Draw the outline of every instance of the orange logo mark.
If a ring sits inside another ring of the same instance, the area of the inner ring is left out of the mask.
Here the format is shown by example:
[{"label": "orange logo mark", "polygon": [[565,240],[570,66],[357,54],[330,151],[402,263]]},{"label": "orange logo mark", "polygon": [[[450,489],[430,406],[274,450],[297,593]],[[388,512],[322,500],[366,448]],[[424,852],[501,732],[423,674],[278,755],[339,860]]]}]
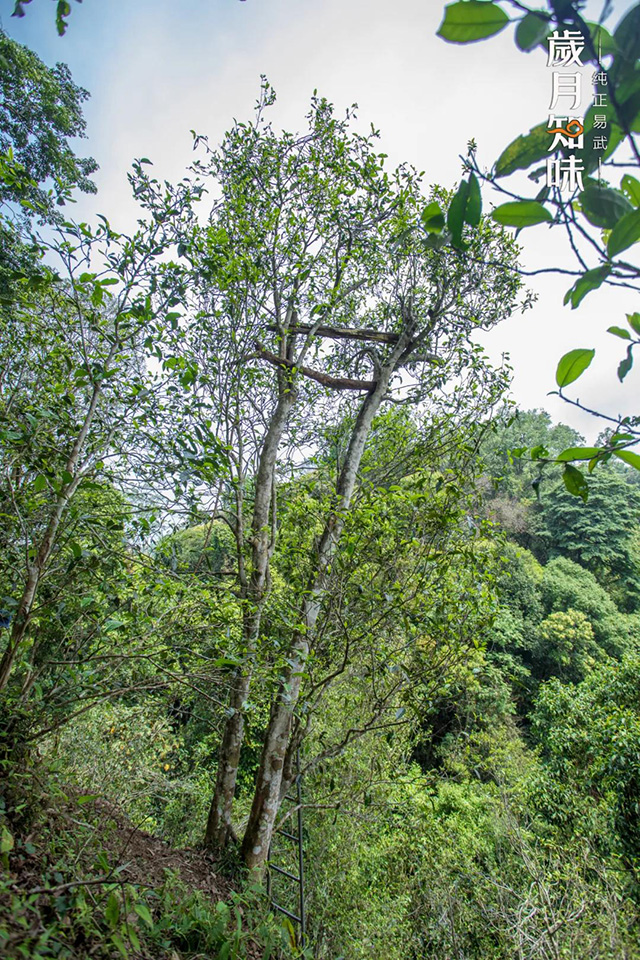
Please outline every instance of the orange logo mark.
[{"label": "orange logo mark", "polygon": [[572,138],[578,138],[584,131],[584,126],[579,120],[574,119],[569,121],[565,127],[559,127],[547,130],[550,133],[560,133]]}]

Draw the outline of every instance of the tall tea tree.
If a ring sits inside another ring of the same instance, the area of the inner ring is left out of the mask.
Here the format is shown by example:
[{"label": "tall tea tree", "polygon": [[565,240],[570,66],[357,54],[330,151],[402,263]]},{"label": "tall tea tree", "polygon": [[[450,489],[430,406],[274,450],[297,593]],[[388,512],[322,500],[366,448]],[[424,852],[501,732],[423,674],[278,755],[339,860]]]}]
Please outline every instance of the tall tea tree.
[{"label": "tall tea tree", "polygon": [[[214,179],[220,195],[205,231],[197,231],[185,245],[202,296],[194,332],[204,391],[216,398],[220,419],[220,438],[229,447],[229,482],[226,517],[235,535],[238,558],[239,593],[244,601],[244,658],[235,678],[221,747],[216,789],[207,831],[208,845],[222,847],[228,840],[244,722],[264,606],[269,590],[269,563],[276,537],[275,491],[278,456],[295,411],[296,432],[314,438],[308,417],[323,388],[356,394],[371,387],[370,375],[360,373],[371,361],[370,345],[378,331],[344,331],[342,327],[365,297],[368,281],[382,271],[382,248],[376,240],[383,225],[397,216],[403,193],[403,172],[395,186],[383,171],[369,139],[349,134],[347,121],[337,121],[326,102],[314,98],[306,136],[276,135],[263,117],[274,96],[265,85],[254,124],[237,124],[199,172]],[[398,342],[381,331],[381,342]]]},{"label": "tall tea tree", "polygon": [[351,131],[348,117],[339,121],[328,103],[314,96],[305,135],[276,134],[264,117],[274,95],[266,84],[254,123],[234,125],[220,148],[194,168],[218,196],[208,226],[185,232],[180,248],[193,264],[193,286],[200,293],[192,329],[193,349],[199,351],[200,389],[219,404],[220,436],[228,444],[230,477],[223,514],[236,534],[240,595],[244,603],[243,658],[235,678],[219,754],[219,769],[207,832],[207,845],[218,848],[228,842],[243,731],[256,655],[271,642],[262,632],[263,610],[270,588],[270,560],[279,534],[276,491],[278,472],[294,469],[313,448],[328,415],[345,405],[353,414],[346,449],[309,562],[309,579],[296,599],[294,620],[286,619],[288,662],[271,713],[244,850],[248,864],[259,867],[264,861],[279,801],[292,721],[331,566],[357,484],[360,463],[375,416],[388,401],[419,402],[441,389],[458,390],[467,373],[472,389],[481,394],[487,382],[472,335],[498,322],[511,311],[519,282],[501,266],[515,254],[512,242],[481,219],[476,183],[460,211],[459,238],[469,233],[473,258],[431,236],[432,225],[444,220],[447,199],[422,196],[419,176],[407,166],[388,173],[375,147],[375,134],[365,137]]},{"label": "tall tea tree", "polygon": [[[279,687],[271,706],[251,812],[242,847],[245,861],[250,867],[261,869],[265,862],[278,811],[289,780],[293,722],[323,608],[330,599],[332,569],[360,482],[360,469],[375,417],[391,402],[432,403],[440,391],[495,401],[495,379],[481,361],[471,338],[479,327],[490,327],[504,317],[512,307],[517,286],[497,264],[514,252],[509,242],[480,222],[469,247],[479,264],[452,247],[434,248],[423,230],[426,217],[433,214],[433,203],[421,196],[419,178],[406,171],[398,171],[391,184],[399,203],[390,216],[379,222],[368,240],[376,259],[376,271],[369,270],[360,298],[341,317],[341,331],[316,323],[309,315],[308,334],[322,344],[316,364],[329,362],[345,376],[358,354],[350,345],[354,333],[367,341],[366,355],[370,365],[367,382],[352,387],[357,396],[345,450],[318,537],[311,547],[306,583],[299,592]],[[493,266],[481,265],[481,250]],[[326,391],[337,390],[337,385],[326,384]]]}]

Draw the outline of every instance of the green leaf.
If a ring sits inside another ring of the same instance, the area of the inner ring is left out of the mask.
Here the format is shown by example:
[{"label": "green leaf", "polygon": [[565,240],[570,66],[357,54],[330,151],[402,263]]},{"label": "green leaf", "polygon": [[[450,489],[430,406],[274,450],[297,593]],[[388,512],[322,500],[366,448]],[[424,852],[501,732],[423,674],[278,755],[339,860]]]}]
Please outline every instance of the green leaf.
[{"label": "green leaf", "polygon": [[117,926],[120,916],[120,903],[114,891],[112,891],[109,895],[105,912],[105,917],[110,926],[113,928]]},{"label": "green leaf", "polygon": [[633,211],[633,207],[623,193],[608,187],[592,185],[586,188],[578,197],[584,215],[589,222],[595,226],[610,229],[614,228],[619,220],[625,215]]},{"label": "green leaf", "polygon": [[548,14],[546,16],[542,10],[538,13],[533,11],[526,14],[524,18],[519,22],[515,32],[515,42],[519,49],[524,52],[529,52],[545,40],[550,31]]},{"label": "green leaf", "polygon": [[640,5],[636,4],[621,21],[618,25],[613,35],[616,46],[619,53],[623,58],[634,63],[640,56]]},{"label": "green leaf", "polygon": [[0,854],[5,854],[11,851],[14,847],[14,837],[3,823],[0,835]]},{"label": "green leaf", "polygon": [[[461,240],[464,223],[476,228],[480,222],[482,209],[482,202],[480,188],[475,174],[471,172],[468,181],[462,180],[450,204],[447,214],[447,226],[450,233],[453,246],[461,250],[466,250],[468,245]],[[432,242],[429,246],[440,246]],[[430,237],[431,242],[435,239]],[[432,204],[426,209],[429,210]]]},{"label": "green leaf", "polygon": [[496,162],[494,170],[496,177],[507,176],[519,169],[527,169],[533,163],[547,157],[549,142],[549,135],[547,123],[543,123],[532,128],[527,135],[521,135],[504,150]]},{"label": "green leaf", "polygon": [[618,102],[619,122],[625,123],[629,125],[633,124],[640,109],[640,75],[634,72],[617,85],[616,96]]},{"label": "green leaf", "polygon": [[621,188],[635,207],[640,207],[640,182],[634,177],[629,174],[625,174],[621,181]]},{"label": "green leaf", "polygon": [[426,237],[422,239],[422,246],[428,249],[440,249],[447,245],[448,241],[448,236],[444,234],[431,233]]},{"label": "green leaf", "polygon": [[61,479],[63,484],[68,484],[73,481],[73,477],[71,473],[67,470],[63,470],[61,475]]},{"label": "green leaf", "polygon": [[38,493],[45,489],[47,485],[46,480],[44,476],[40,474],[35,479],[33,485],[33,489],[35,493]]},{"label": "green leaf", "polygon": [[465,214],[469,191],[469,182],[462,180],[450,204],[447,215],[447,224],[448,228],[451,233],[454,246],[463,247],[462,238],[462,231],[465,220]]},{"label": "green leaf", "polygon": [[82,556],[82,548],[76,541],[71,541],[69,544],[75,559],[80,559]]},{"label": "green leaf", "polygon": [[151,928],[155,925],[149,909],[145,904],[141,903],[135,903],[134,909],[137,915]]},{"label": "green leaf", "polygon": [[482,198],[479,184],[475,174],[471,172],[469,178],[469,183],[467,203],[465,213],[465,222],[471,226],[475,227],[479,225],[481,219],[482,207]]},{"label": "green leaf", "polygon": [[532,460],[535,460],[547,458],[549,455],[549,451],[544,445],[540,444],[532,448],[530,452],[530,456]]},{"label": "green leaf", "polygon": [[556,383],[561,388],[577,380],[588,367],[592,361],[596,351],[593,349],[578,348],[570,351],[562,357],[558,364],[556,375]]},{"label": "green leaf", "polygon": [[78,805],[83,805],[99,798],[99,794],[89,794],[83,795],[78,797],[76,801]]},{"label": "green leaf", "polygon": [[621,218],[612,231],[607,244],[607,252],[609,257],[612,258],[635,243],[640,239],[640,210],[634,210]]},{"label": "green leaf", "polygon": [[465,0],[465,2],[457,2],[446,6],[444,18],[436,34],[448,42],[457,43],[464,43],[475,42],[498,33],[508,24],[509,18],[505,12],[495,3],[478,0]]},{"label": "green leaf", "polygon": [[576,308],[589,292],[600,287],[611,271],[611,267],[607,265],[592,269],[583,274],[566,293],[563,301],[565,305],[571,301],[572,309]]},{"label": "green leaf", "polygon": [[623,381],[633,366],[633,343],[627,349],[627,355],[620,363],[617,371],[620,382]]},{"label": "green leaf", "polygon": [[573,447],[571,448],[567,448],[558,455],[557,460],[562,462],[574,460],[589,460],[598,455],[601,451],[601,449],[596,447]]},{"label": "green leaf", "polygon": [[[600,43],[602,53],[602,57],[617,53],[617,48],[612,36],[606,28],[596,22],[586,21],[597,54]],[[586,63],[593,60],[589,55],[587,50],[585,49],[583,56]]]},{"label": "green leaf", "polygon": [[635,313],[626,315],[628,323],[636,334],[640,335],[640,313]]},{"label": "green leaf", "polygon": [[424,229],[429,233],[440,233],[445,225],[445,217],[440,205],[435,201],[431,201],[422,212],[421,219]]},{"label": "green leaf", "polygon": [[613,454],[636,469],[640,471],[640,455],[630,450],[622,450],[618,451],[614,450]]},{"label": "green leaf", "polygon": [[631,340],[631,335],[627,329],[616,326],[610,326],[607,331],[616,336],[623,339],[627,340]]},{"label": "green leaf", "polygon": [[580,470],[568,464],[563,470],[563,478],[565,486],[570,494],[580,497],[586,504],[588,497],[588,482]]},{"label": "green leaf", "polygon": [[540,203],[533,200],[527,201],[512,201],[502,204],[493,211],[491,216],[494,221],[504,226],[516,227],[520,229],[544,222],[550,222],[553,218],[551,213]]},{"label": "green leaf", "polygon": [[123,939],[118,932],[113,932],[111,936],[112,941],[122,956],[126,960],[129,958],[129,953]]}]

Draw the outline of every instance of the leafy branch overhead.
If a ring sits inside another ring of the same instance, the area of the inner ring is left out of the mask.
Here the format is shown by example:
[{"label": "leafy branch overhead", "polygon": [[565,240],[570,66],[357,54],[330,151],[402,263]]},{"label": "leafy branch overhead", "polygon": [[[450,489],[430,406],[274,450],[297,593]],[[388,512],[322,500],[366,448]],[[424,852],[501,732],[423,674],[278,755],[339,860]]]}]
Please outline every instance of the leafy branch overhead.
[{"label": "leafy branch overhead", "polygon": [[[57,31],[60,36],[64,35],[68,26],[68,19],[72,11],[70,0],[55,0],[56,4],[56,14],[55,21]],[[25,16],[25,7],[30,4],[33,0],[16,0],[12,16],[21,18]],[[76,3],[82,3],[84,0],[75,0]]]},{"label": "leafy branch overhead", "polygon": [[[640,3],[633,4],[611,33],[603,23],[584,20],[579,0],[549,0],[546,10],[532,9],[515,0],[492,2],[461,0],[447,5],[437,35],[451,44],[469,44],[493,37],[513,24],[516,47],[525,54],[541,50],[551,58],[551,43],[579,43],[573,64],[592,67],[594,102],[582,118],[568,119],[566,128],[556,129],[553,116],[533,127],[506,146],[489,171],[480,170],[474,148],[464,161],[470,178],[489,184],[506,199],[495,207],[490,215],[497,224],[519,230],[543,224],[564,229],[569,241],[569,255],[578,259],[576,278],[564,296],[564,303],[576,310],[589,294],[605,285],[640,292],[640,266],[627,257],[637,253],[640,240],[640,179],[632,173],[640,168],[640,151],[635,139],[640,127]],[[640,441],[640,417],[634,413],[613,418],[566,396],[562,389],[577,380],[591,363],[595,350],[577,349],[566,354],[558,363],[557,380],[561,398],[615,426],[608,445],[599,448],[599,457],[590,460],[590,468]],[[633,351],[640,341],[640,324],[637,313],[628,313],[627,326],[611,325],[608,331],[626,342],[626,352],[616,371],[621,383],[633,367]],[[523,196],[520,186],[507,186],[509,176],[527,171],[530,182],[545,182],[534,196]],[[576,479],[576,467],[564,466],[565,481],[571,491],[586,499],[589,484]],[[549,175],[554,163],[558,171],[565,162],[581,171],[572,184]],[[607,136],[602,137],[603,108],[606,104]],[[603,16],[611,14],[611,4],[604,3]],[[549,269],[564,273],[570,272],[554,264]],[[626,461],[637,466],[636,454]],[[619,168],[628,168],[620,178]]]}]

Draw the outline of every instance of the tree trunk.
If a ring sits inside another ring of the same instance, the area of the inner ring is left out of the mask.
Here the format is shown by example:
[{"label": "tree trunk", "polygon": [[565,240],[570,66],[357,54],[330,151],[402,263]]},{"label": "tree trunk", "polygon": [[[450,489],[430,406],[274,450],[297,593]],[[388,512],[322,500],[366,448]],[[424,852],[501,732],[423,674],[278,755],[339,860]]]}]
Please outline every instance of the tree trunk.
[{"label": "tree trunk", "polygon": [[301,620],[305,629],[294,634],[287,672],[271,708],[270,719],[263,747],[252,807],[242,846],[242,855],[249,868],[260,874],[267,858],[273,830],[281,801],[282,785],[294,711],[298,701],[305,667],[326,584],[327,569],[334,555],[344,524],[344,516],[350,507],[359,467],[373,420],[387,391],[392,374],[408,345],[409,335],[406,331],[400,337],[390,356],[382,368],[374,389],[364,400],[353,428],[347,454],[337,485],[335,507],[327,520],[317,550],[315,567],[306,596],[302,603]]},{"label": "tree trunk", "polygon": [[244,732],[244,711],[249,694],[262,611],[266,597],[268,566],[273,544],[269,520],[272,503],[278,449],[296,399],[289,375],[283,371],[279,375],[279,399],[262,447],[256,479],[255,499],[252,523],[252,566],[245,599],[246,606],[243,617],[243,635],[246,651],[245,661],[236,672],[233,681],[219,755],[215,790],[209,813],[204,843],[209,850],[218,851],[224,849],[232,836],[231,818]]}]

